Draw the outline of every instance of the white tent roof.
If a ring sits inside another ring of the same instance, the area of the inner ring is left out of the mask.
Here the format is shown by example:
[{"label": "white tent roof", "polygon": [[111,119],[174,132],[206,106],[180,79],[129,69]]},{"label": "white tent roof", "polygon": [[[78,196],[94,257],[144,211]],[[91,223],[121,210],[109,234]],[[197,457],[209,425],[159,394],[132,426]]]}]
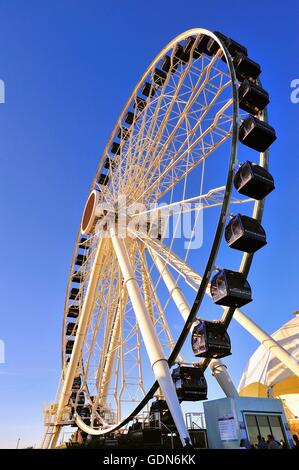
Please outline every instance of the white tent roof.
[{"label": "white tent roof", "polygon": [[[268,386],[272,386],[292,376],[293,372],[291,371],[275,357],[271,353],[271,352],[262,345],[260,345],[249,360],[241,378],[238,389],[240,390],[253,383],[260,383]],[[299,316],[297,316],[286,323],[278,330],[271,336],[279,343],[299,361]]]}]

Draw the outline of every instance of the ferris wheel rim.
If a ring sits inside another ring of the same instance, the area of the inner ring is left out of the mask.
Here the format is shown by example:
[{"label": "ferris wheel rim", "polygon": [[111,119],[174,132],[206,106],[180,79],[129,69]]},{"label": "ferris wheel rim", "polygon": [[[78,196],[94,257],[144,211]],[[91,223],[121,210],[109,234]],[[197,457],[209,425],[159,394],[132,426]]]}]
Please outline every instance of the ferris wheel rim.
[{"label": "ferris wheel rim", "polygon": [[[196,28],[187,31],[179,35],[167,44],[156,57],[149,66],[139,81],[131,94],[118,119],[105,148],[92,184],[93,189],[98,174],[102,166],[106,154],[124,114],[128,108],[140,85],[153,67],[164,55],[170,49],[175,45],[193,34],[205,34],[216,40],[225,55],[231,77],[231,82],[233,93],[233,128],[231,140],[231,146],[228,172],[225,186],[226,190],[222,205],[222,209],[219,218],[213,244],[214,248],[212,257],[210,257],[209,270],[205,269],[204,279],[205,283],[209,279],[213,265],[217,255],[218,249],[222,239],[223,232],[231,195],[234,166],[236,162],[238,141],[238,123],[239,109],[238,102],[237,83],[231,57],[225,46],[214,33],[202,28]],[[122,427],[130,421],[145,405],[152,397],[158,387],[156,381],[144,398],[134,410],[120,422],[106,430],[96,433],[102,435]],[[177,355],[182,345],[178,348],[177,343],[169,359],[169,364],[171,364]],[[81,230],[79,230],[74,254],[73,261],[76,253],[76,249],[81,235]],[[197,304],[197,311],[200,306],[201,302]],[[187,334],[190,328],[191,323],[187,329]],[[204,289],[202,289],[202,294],[204,294]],[[70,281],[68,287],[68,293]]]}]

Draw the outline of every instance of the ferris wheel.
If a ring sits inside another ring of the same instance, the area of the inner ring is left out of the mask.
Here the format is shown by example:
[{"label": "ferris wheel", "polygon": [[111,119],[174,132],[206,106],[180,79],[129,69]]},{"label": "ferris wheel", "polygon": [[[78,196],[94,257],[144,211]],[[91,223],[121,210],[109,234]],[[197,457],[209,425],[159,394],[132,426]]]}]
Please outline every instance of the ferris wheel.
[{"label": "ferris wheel", "polygon": [[[259,78],[261,71],[259,64],[250,58],[245,47],[220,33],[197,28],[178,35],[158,54],[137,83],[118,119],[100,160],[83,213],[70,270],[64,312],[62,340],[62,373],[55,404],[47,410],[47,427],[43,447],[56,447],[62,426],[73,425],[90,435],[104,435],[122,428],[143,410],[157,410],[168,409],[183,445],[188,443],[189,435],[180,405],[182,401],[206,398],[205,368],[216,362],[224,390],[227,385],[219,359],[231,353],[231,344],[227,329],[234,315],[244,315],[238,309],[252,300],[252,292],[247,277],[254,253],[266,244],[266,234],[261,222],[265,198],[274,188],[274,181],[268,170],[268,149],[276,138],[275,131],[267,122],[268,93],[263,89]],[[206,320],[208,310],[212,319]]]}]

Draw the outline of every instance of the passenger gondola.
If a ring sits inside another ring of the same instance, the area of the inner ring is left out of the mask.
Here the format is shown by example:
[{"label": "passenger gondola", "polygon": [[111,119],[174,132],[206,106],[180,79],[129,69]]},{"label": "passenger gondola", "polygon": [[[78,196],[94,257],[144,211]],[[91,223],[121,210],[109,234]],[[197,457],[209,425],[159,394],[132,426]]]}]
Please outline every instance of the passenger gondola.
[{"label": "passenger gondola", "polygon": [[234,178],[234,185],[239,193],[247,196],[257,200],[260,200],[267,196],[269,193],[275,189],[274,180],[271,174],[264,168],[250,161],[246,161],[241,165],[236,174]]},{"label": "passenger gondola", "polygon": [[248,282],[245,277],[241,272],[224,269],[215,275],[211,282],[210,289],[211,295],[215,304],[230,307],[240,307],[252,301],[251,292],[251,288]]},{"label": "passenger gondola", "polygon": [[207,397],[207,383],[203,371],[201,367],[196,367],[180,365],[173,370],[172,374],[172,378],[174,382],[179,400],[180,402],[185,401],[194,401],[205,400]]},{"label": "passenger gondola", "polygon": [[219,322],[208,321],[200,320],[198,324],[194,328],[192,332],[192,348],[195,356],[205,358],[221,358],[227,356],[231,354],[231,344],[229,336],[224,326]]},{"label": "passenger gondola", "polygon": [[267,244],[266,237],[266,233],[261,224],[255,219],[241,214],[238,214],[230,220],[225,229],[225,238],[227,243],[229,247],[235,249],[249,253],[254,253],[261,248]]}]

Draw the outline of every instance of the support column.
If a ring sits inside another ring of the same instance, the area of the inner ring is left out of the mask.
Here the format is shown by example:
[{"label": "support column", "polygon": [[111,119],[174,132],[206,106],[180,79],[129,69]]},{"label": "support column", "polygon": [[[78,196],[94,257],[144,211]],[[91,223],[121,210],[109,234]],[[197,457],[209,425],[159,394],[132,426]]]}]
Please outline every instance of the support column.
[{"label": "support column", "polygon": [[50,447],[55,449],[60,433],[60,425],[58,424],[61,418],[64,408],[68,403],[70,396],[82,349],[83,342],[90,319],[94,303],[98,280],[102,265],[102,262],[105,240],[101,239],[98,244],[93,265],[91,271],[87,289],[79,319],[77,333],[69,363],[67,367],[65,377],[63,383],[57,410],[55,427],[53,431],[53,436]]},{"label": "support column", "polygon": [[212,359],[209,364],[209,367],[213,375],[222,389],[226,396],[231,398],[238,397],[239,394],[228,372],[225,364],[219,359]]},{"label": "support column", "polygon": [[112,242],[128,292],[144,342],[152,367],[156,379],[165,397],[168,407],[176,425],[183,446],[186,446],[186,438],[191,442],[178,399],[176,391],[170,372],[167,360],[160,343],[157,337],[156,332],[145,306],[144,301],[140,293],[139,286],[134,272],[123,240],[119,239],[116,234],[114,228],[111,228],[110,231]]},{"label": "support column", "polygon": [[233,318],[242,326],[253,336],[267,349],[275,356],[288,368],[299,378],[299,364],[296,358],[283,348],[273,337],[269,335],[253,321],[237,308],[234,313]]}]

